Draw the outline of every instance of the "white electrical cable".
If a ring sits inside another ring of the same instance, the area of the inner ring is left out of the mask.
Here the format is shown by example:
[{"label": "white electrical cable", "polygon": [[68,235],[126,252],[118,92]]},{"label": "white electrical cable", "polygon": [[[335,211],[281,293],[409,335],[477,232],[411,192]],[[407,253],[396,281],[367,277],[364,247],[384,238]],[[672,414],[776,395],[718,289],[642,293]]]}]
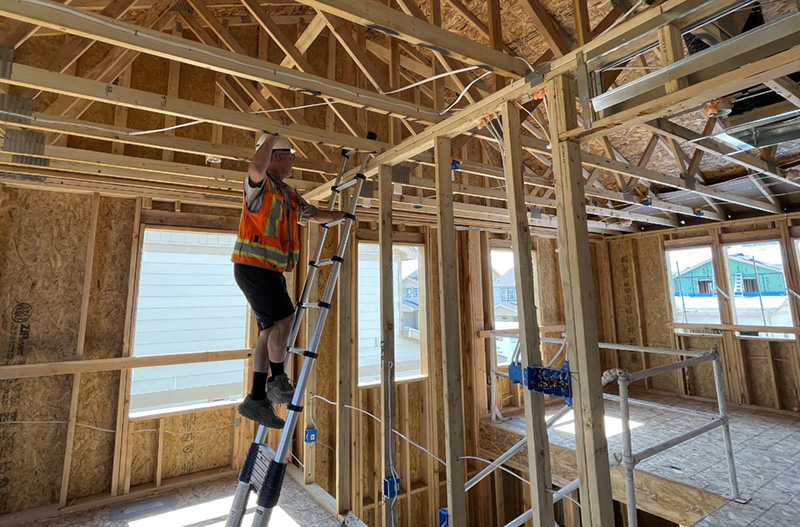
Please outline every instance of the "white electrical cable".
[{"label": "white electrical cable", "polygon": [[[521,481],[529,485],[531,484],[530,481],[522,477],[506,467],[499,465],[495,467],[500,469],[510,474]],[[568,499],[574,503],[580,508],[581,506],[579,502],[569,496],[565,494],[559,494],[559,492],[551,489],[544,489],[548,492],[552,494],[558,494],[564,498]],[[475,456],[462,456],[458,459],[472,459],[480,461],[490,465],[494,463],[493,461],[479,457]]]},{"label": "white electrical cable", "polygon": [[[393,384],[389,382],[390,388],[387,392],[387,399],[388,413],[387,417],[388,421],[388,427],[393,431],[393,394]],[[388,451],[389,470],[393,479],[392,484],[399,478],[394,465],[394,450],[393,445],[390,440]],[[395,509],[397,500],[399,495],[396,492],[391,503],[391,512],[392,526],[395,527]],[[387,366],[387,378],[392,379],[392,375],[393,361],[388,361]]]},{"label": "white electrical cable", "polygon": [[[34,420],[29,421],[0,421],[0,424],[69,424],[68,421],[50,420],[44,420],[40,421]],[[87,428],[99,431],[111,433],[116,433],[116,430],[108,429],[103,428],[81,423],[75,423],[76,426]]]},{"label": "white electrical cable", "polygon": [[401,92],[415,87],[440,78],[465,72],[480,68],[477,66],[470,66],[459,69],[447,72],[442,73],[416,82],[407,86],[390,91],[382,92],[385,95],[389,95]]},{"label": "white electrical cable", "polygon": [[451,105],[446,108],[446,109],[439,113],[439,115],[443,115],[451,110],[463,97],[472,86],[481,79],[491,73],[491,71],[487,71],[473,80],[473,81],[468,84]]},{"label": "white electrical cable", "polygon": [[[446,467],[446,462],[434,454],[430,451],[396,430],[391,430],[397,435],[409,443],[432,457]],[[343,405],[344,407],[364,414],[380,423],[383,422],[378,417],[360,408],[349,405]],[[338,404],[319,395],[313,395],[312,398],[317,398],[331,405],[335,406]]]}]

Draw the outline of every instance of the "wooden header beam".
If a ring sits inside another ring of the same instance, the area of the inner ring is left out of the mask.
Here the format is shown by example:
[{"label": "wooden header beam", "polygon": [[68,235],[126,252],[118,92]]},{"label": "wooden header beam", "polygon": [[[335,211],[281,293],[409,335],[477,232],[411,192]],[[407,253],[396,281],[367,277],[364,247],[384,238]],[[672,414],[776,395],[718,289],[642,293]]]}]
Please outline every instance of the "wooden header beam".
[{"label": "wooden header beam", "polygon": [[522,60],[466,38],[371,0],[299,0],[304,4],[308,5],[319,11],[327,12],[338,17],[384,33],[390,36],[404,40],[410,43],[489,70],[496,70],[516,78],[524,76],[529,71],[527,66]]},{"label": "wooden header beam", "polygon": [[110,44],[215,71],[320,97],[359,108],[363,108],[400,118],[431,123],[440,121],[441,117],[430,109],[411,103],[291,69],[163,33],[80,10],[45,0],[36,0],[36,4],[19,0],[11,0],[0,5],[0,15],[30,23],[55,29]]}]

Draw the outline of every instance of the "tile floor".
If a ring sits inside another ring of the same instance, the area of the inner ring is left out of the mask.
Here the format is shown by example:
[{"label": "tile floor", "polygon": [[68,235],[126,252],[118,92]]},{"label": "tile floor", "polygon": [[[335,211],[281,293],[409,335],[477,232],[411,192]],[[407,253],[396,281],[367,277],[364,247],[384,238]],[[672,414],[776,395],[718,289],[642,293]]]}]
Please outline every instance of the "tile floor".
[{"label": "tile floor", "polygon": [[[93,509],[61,517],[42,520],[21,524],[25,527],[213,527],[224,527],[236,487],[236,481],[219,480],[213,482],[188,486],[169,493],[124,504]],[[303,487],[287,476],[284,483],[278,507],[274,509],[270,525],[282,527],[340,527],[341,523],[317,502]],[[255,496],[250,496],[248,512],[241,525],[250,526],[255,513]]]},{"label": "tile floor", "polygon": [[[800,526],[800,416],[782,415],[737,408],[729,408],[732,440],[740,493],[751,498],[747,504],[741,504],[730,501],[697,523],[695,527],[753,527],[768,526],[793,527]],[[716,429],[637,464],[638,469],[683,482],[728,497],[730,488],[721,430]],[[702,425],[709,420],[708,416],[643,406],[631,405],[632,445],[635,452]],[[622,451],[619,402],[606,400],[605,404],[607,416],[606,424],[610,455]],[[571,414],[567,415],[550,430],[550,442],[564,447],[575,448],[574,425]],[[635,394],[650,401],[705,412],[716,412],[716,405],[673,397]],[[563,404],[555,400],[548,407],[548,414],[555,412]],[[524,421],[514,418],[515,423],[524,427]]]}]

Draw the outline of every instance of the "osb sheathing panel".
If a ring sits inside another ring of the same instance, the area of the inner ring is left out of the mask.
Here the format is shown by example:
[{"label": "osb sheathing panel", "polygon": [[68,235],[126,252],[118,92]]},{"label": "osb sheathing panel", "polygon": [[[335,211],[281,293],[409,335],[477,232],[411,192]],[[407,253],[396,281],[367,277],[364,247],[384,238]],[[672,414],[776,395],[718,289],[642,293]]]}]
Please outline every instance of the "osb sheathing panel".
[{"label": "osb sheathing panel", "polygon": [[[84,358],[89,359],[109,358],[122,356],[131,253],[135,214],[135,200],[104,198],[100,199],[88,313]],[[114,449],[115,434],[108,431],[116,428],[119,372],[99,372],[82,375],[78,402],[77,423],[86,424],[103,430],[77,426],[76,431],[69,484],[69,498],[89,496],[110,491]]]},{"label": "osb sheathing panel", "polygon": [[774,377],[774,366],[771,358],[769,341],[763,340],[740,339],[741,347],[745,362],[746,376],[751,403],[759,406],[778,407],[777,392]]},{"label": "osb sheathing panel", "polygon": [[797,380],[793,372],[794,370],[793,361],[796,360],[796,344],[793,342],[779,341],[772,341],[770,345],[772,353],[779,397],[781,408],[790,409],[800,406],[800,400],[797,388]]},{"label": "osb sheathing panel", "polygon": [[165,479],[230,465],[234,432],[233,414],[230,408],[217,409],[201,411],[164,418],[165,433],[163,458],[164,462],[162,477]]},{"label": "osb sheathing panel", "polygon": [[[75,67],[75,75],[82,77],[112,50],[112,45],[96,42],[77,60]],[[93,102],[80,117],[80,120],[113,125],[115,121],[115,107],[111,104]],[[105,152],[111,152],[113,142],[75,136],[70,136],[66,145],[70,147]]]},{"label": "osb sheathing panel", "polygon": [[158,447],[158,420],[152,419],[153,420],[137,421],[132,424],[132,431],[129,438],[132,457],[131,464],[131,486],[141,485],[139,484],[154,482],[156,474],[157,457]]},{"label": "osb sheathing panel", "polygon": [[[664,256],[658,236],[638,238],[635,243],[635,247],[638,257],[638,269],[642,289],[640,295],[642,306],[644,329],[643,327],[644,344],[649,346],[670,348],[674,347],[669,306],[669,294],[666,281],[662,278],[667,276]],[[675,374],[672,372],[660,375],[650,378],[651,386],[656,389],[675,392],[679,391]],[[666,355],[654,354],[647,354],[648,367],[654,367],[671,363],[675,361],[674,357]]]},{"label": "osb sheathing panel", "polygon": [[[91,199],[83,195],[46,192],[10,188],[3,191],[7,197],[0,213],[0,252],[5,256],[0,263],[0,327],[5,353],[2,364],[40,363],[71,359],[75,357],[91,210]],[[7,425],[0,428],[0,461],[7,483],[0,490],[0,514],[52,503],[58,501],[67,427],[60,422],[68,420],[72,376],[52,376],[39,379],[10,380],[0,383],[2,398],[1,414],[9,421],[56,421],[60,423]]]},{"label": "osb sheathing panel", "polygon": [[[716,394],[712,365],[710,362],[691,367],[687,370],[686,377],[687,375],[690,391],[690,395],[697,395],[702,397],[715,398]],[[703,351],[707,351],[714,347],[722,350],[722,339],[713,337],[683,337],[684,349]],[[721,359],[723,370],[725,370],[727,357],[723,355]]]},{"label": "osb sheathing panel", "polygon": [[[611,270],[611,278],[614,303],[617,338],[617,343],[637,345],[641,344],[640,339],[641,324],[637,307],[637,300],[634,270],[634,262],[630,239],[611,240],[608,245]],[[619,351],[620,366],[632,372],[644,369],[640,353]]]},{"label": "osb sheathing panel", "polygon": [[[141,54],[132,62],[131,69],[130,88],[162,94],[167,93],[169,74],[169,61],[152,55]],[[134,109],[129,109],[127,115],[127,127],[139,130],[151,130],[164,127],[165,119],[163,115],[153,112]],[[162,150],[134,145],[125,145],[125,155],[150,159],[162,159]],[[206,124],[197,126],[206,127],[211,126]],[[178,119],[178,124],[185,121]]]}]

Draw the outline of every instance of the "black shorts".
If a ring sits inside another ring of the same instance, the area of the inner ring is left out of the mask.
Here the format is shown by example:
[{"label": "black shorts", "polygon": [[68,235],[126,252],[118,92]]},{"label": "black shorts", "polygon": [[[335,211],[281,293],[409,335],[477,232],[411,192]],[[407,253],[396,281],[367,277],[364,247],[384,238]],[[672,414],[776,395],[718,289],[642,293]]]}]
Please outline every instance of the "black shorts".
[{"label": "black shorts", "polygon": [[283,273],[260,267],[239,263],[234,263],[234,278],[256,316],[259,331],[272,327],[276,322],[294,314],[295,307],[287,291],[286,280]]}]

